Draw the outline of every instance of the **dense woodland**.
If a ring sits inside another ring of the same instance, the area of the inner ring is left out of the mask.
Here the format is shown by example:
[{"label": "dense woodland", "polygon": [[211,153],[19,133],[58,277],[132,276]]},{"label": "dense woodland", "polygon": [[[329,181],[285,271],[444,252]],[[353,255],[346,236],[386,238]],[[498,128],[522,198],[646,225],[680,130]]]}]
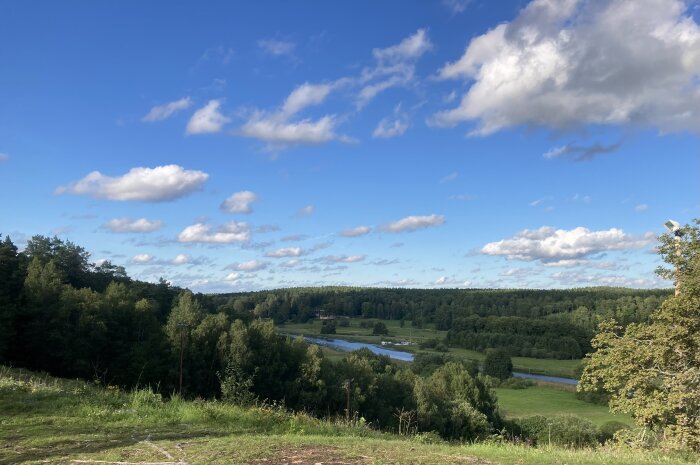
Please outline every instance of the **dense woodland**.
[{"label": "dense woodland", "polygon": [[564,358],[579,357],[589,350],[594,323],[604,317],[615,316],[624,322],[644,321],[652,309],[670,293],[664,290],[592,289],[557,291],[497,290],[425,290],[342,288],[300,289],[221,295],[198,295],[173,287],[163,280],[156,284],[129,279],[123,268],[107,263],[93,265],[83,247],[55,238],[34,236],[21,253],[8,237],[0,242],[0,363],[46,371],[58,376],[83,378],[127,388],[147,385],[166,394],[177,391],[180,350],[184,357],[183,395],[190,397],[223,398],[240,404],[257,400],[280,403],[291,409],[308,411],[319,416],[352,416],[395,431],[400,427],[437,432],[449,438],[473,438],[487,434],[501,425],[494,398],[475,366],[456,362],[420,360],[411,367],[397,365],[366,350],[353,353],[337,363],[324,358],[319,348],[277,335],[272,321],[307,321],[321,309],[339,315],[402,319],[418,326],[433,324],[448,331],[445,343],[478,349],[501,348],[511,353]]}]

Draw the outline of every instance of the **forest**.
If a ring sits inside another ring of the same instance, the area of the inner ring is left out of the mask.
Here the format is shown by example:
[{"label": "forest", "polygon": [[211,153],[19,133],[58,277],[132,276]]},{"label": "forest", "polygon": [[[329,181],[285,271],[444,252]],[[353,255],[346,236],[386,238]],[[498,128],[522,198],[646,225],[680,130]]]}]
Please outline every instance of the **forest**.
[{"label": "forest", "polygon": [[324,357],[319,347],[277,335],[274,322],[309,320],[321,310],[339,315],[405,320],[415,326],[432,324],[448,330],[447,344],[484,350],[499,348],[508,353],[564,358],[580,357],[589,351],[594,322],[613,316],[626,323],[643,322],[658,303],[670,294],[668,290],[638,290],[603,288],[547,291],[513,290],[426,290],[422,289],[306,288],[235,294],[203,295],[170,286],[164,278],[153,284],[130,279],[123,268],[107,263],[94,265],[83,247],[54,237],[34,236],[21,252],[7,236],[0,243],[0,363],[48,372],[61,377],[90,379],[102,385],[129,388],[148,386],[166,395],[178,391],[178,357],[183,356],[183,397],[217,398],[241,404],[261,401],[279,403],[292,410],[303,410],[319,417],[335,416],[361,418],[379,428],[396,431],[401,428],[436,432],[445,438],[464,439],[484,437],[504,426],[495,398],[476,364],[441,360],[423,360],[408,367],[363,349],[334,362]]}]

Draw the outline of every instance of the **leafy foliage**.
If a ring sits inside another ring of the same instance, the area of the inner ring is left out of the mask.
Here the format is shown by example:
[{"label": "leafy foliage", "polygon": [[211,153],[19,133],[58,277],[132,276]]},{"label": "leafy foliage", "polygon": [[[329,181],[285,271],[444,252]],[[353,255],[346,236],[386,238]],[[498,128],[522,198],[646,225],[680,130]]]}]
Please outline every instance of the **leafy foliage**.
[{"label": "leafy foliage", "polygon": [[504,380],[512,376],[513,368],[511,357],[505,350],[499,349],[490,349],[486,351],[486,355],[483,364],[483,371],[484,375],[493,377],[500,380]]},{"label": "leafy foliage", "polygon": [[668,445],[676,447],[688,447],[700,452],[700,223],[697,219],[693,225],[687,225],[683,230],[685,234],[681,240],[668,233],[660,237],[659,252],[666,263],[673,266],[674,270],[659,269],[661,276],[672,277],[679,281],[680,295],[667,299],[652,316],[649,323],[632,324],[624,328],[614,321],[607,321],[601,324],[599,333],[593,341],[594,352],[587,358],[579,389],[583,391],[604,391],[610,394],[610,406],[613,411],[630,413],[640,425],[663,434]]}]

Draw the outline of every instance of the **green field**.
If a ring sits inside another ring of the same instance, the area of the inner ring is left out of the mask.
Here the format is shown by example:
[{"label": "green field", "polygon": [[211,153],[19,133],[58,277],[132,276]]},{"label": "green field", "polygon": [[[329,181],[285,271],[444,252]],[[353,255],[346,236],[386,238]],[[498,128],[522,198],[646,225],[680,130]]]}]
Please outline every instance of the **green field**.
[{"label": "green field", "polygon": [[[331,337],[351,341],[378,344],[387,339],[407,340],[417,343],[432,338],[443,339],[447,332],[434,329],[434,325],[427,325],[423,329],[412,327],[408,321],[402,329],[398,320],[381,320],[389,328],[389,336],[373,336],[371,328],[360,328],[360,321],[380,321],[378,320],[365,320],[358,318],[352,318],[349,327],[336,326],[336,335],[325,335]],[[567,360],[541,359],[525,357],[512,357],[515,371],[528,372],[547,375],[573,378],[577,377],[581,362],[580,360]],[[320,336],[321,322],[317,320],[311,320],[305,324],[287,323],[277,326],[278,332],[297,335]],[[484,354],[476,351],[459,348],[450,348],[448,353],[454,357],[472,360],[480,360],[484,359]],[[417,345],[399,347],[395,349],[417,353],[421,352],[432,353],[438,353],[432,350],[420,350]]]},{"label": "green field", "polygon": [[610,421],[618,421],[632,426],[633,422],[629,416],[611,414],[607,406],[593,404],[577,399],[573,391],[536,385],[525,389],[507,389],[499,388],[495,389],[501,411],[506,417],[514,418],[535,415],[554,416],[564,414],[570,414],[585,418],[589,420],[598,426]]},{"label": "green field", "polygon": [[335,464],[358,465],[387,464],[525,464],[616,465],[689,464],[698,459],[623,448],[599,447],[595,449],[574,450],[551,447],[536,448],[499,443],[453,444],[444,443],[426,444],[421,436],[398,436],[375,431],[364,425],[346,424],[341,421],[315,419],[303,414],[292,414],[275,407],[261,406],[244,408],[213,401],[186,401],[176,397],[167,401],[147,390],[122,392],[115,388],[103,389],[91,383],[65,380],[0,367],[0,464],[24,465],[33,464],[179,465],[240,464]]}]

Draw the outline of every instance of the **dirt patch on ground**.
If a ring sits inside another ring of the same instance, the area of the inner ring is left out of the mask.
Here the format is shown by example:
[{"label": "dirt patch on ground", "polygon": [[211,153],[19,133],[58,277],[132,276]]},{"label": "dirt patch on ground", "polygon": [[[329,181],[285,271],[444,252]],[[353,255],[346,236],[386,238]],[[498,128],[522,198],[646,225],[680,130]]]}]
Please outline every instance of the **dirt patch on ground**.
[{"label": "dirt patch on ground", "polygon": [[337,448],[329,446],[322,446],[310,445],[308,446],[296,446],[274,447],[270,448],[268,457],[259,459],[252,460],[250,465],[356,465],[364,465],[371,462],[371,458],[363,455],[351,456],[349,457],[339,452]]}]

